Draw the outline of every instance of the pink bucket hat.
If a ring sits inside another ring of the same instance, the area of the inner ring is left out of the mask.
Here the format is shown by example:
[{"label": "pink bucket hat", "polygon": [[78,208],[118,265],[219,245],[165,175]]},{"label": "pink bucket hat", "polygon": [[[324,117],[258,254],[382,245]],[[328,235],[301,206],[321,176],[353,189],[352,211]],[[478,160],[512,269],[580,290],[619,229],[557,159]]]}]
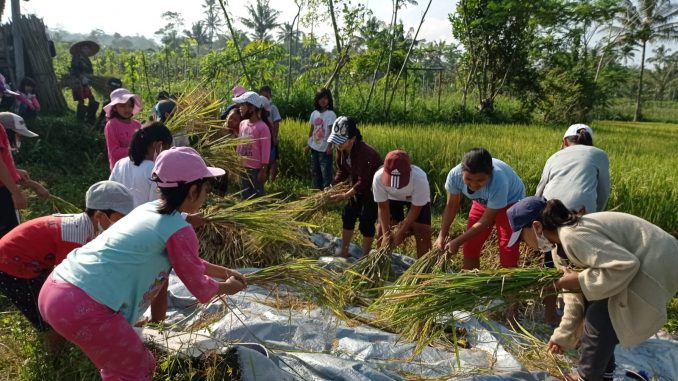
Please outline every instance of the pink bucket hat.
[{"label": "pink bucket hat", "polygon": [[237,85],[232,89],[233,97],[238,97],[244,93],[246,92],[246,90],[243,86],[239,85]]},{"label": "pink bucket hat", "polygon": [[110,117],[113,106],[119,104],[123,104],[127,103],[130,99],[134,99],[133,115],[135,115],[141,111],[142,106],[140,97],[137,95],[132,93],[128,90],[124,88],[120,88],[111,92],[110,97],[110,103],[103,108],[105,112],[107,117]]},{"label": "pink bucket hat", "polygon": [[173,147],[160,153],[155,161],[153,172],[158,179],[157,186],[161,188],[171,188],[179,186],[180,183],[189,183],[203,178],[216,177],[226,174],[224,170],[220,168],[206,166],[204,161],[197,151],[190,147]]}]

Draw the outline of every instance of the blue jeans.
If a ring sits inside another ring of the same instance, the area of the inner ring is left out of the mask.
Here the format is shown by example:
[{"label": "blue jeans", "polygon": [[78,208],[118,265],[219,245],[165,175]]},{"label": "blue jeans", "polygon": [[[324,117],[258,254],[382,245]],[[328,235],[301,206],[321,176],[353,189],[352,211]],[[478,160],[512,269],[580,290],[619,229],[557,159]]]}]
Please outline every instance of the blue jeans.
[{"label": "blue jeans", "polygon": [[264,185],[258,181],[258,174],[261,169],[254,169],[248,168],[240,174],[241,195],[241,199],[244,200],[260,197],[264,195]]},{"label": "blue jeans", "polygon": [[311,149],[311,163],[313,186],[316,189],[323,189],[327,187],[331,184],[333,178],[332,155],[325,152],[321,152]]}]

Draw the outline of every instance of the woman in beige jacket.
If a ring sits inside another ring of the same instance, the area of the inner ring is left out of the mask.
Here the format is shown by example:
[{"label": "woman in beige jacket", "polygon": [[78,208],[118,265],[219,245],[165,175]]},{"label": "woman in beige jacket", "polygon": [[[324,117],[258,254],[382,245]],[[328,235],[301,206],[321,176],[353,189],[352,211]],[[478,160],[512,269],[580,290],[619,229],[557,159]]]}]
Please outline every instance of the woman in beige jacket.
[{"label": "woman in beige jacket", "polygon": [[612,380],[615,367],[614,350],[617,343],[627,347],[639,344],[656,333],[667,321],[666,305],[678,291],[678,278],[674,275],[678,264],[678,241],[668,233],[639,217],[617,212],[601,212],[580,216],[568,209],[558,200],[547,200],[540,196],[524,198],[507,211],[513,232],[510,245],[521,239],[530,247],[544,252],[552,251],[557,267],[566,273],[555,283],[556,287],[572,291],[565,294],[565,310],[560,326],[555,330],[548,344],[548,350],[556,353],[580,345],[581,355],[577,372],[570,379],[589,381]]}]

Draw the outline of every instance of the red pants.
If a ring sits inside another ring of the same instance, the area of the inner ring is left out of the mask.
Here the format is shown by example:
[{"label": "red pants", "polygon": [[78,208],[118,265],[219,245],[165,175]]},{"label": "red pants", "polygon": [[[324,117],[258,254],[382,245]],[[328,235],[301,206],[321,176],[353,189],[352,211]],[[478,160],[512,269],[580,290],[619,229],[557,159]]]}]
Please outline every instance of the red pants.
[{"label": "red pants", "polygon": [[100,370],[102,381],[151,381],[155,368],[155,360],[153,355],[144,345],[140,337],[122,314],[114,311],[93,299],[81,289],[67,282],[55,280],[50,274],[42,288],[38,300],[38,307],[43,317],[55,331],[78,346]]},{"label": "red pants", "polygon": [[[495,224],[497,231],[498,242],[499,246],[500,262],[502,267],[517,267],[519,258],[519,245],[515,245],[510,248],[507,247],[512,231],[507,216],[506,211],[512,205],[508,205],[499,211],[495,218]],[[463,245],[463,253],[464,257],[475,258],[480,258],[482,248],[491,233],[493,226],[489,227],[467,240]],[[481,204],[473,201],[471,209],[468,216],[467,229],[469,229],[480,220],[486,208]]]}]

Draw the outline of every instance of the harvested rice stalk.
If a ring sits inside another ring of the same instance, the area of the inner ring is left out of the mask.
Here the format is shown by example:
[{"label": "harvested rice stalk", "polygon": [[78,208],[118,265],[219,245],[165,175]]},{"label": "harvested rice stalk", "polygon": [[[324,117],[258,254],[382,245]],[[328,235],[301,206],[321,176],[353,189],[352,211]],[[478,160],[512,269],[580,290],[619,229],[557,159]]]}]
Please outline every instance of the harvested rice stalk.
[{"label": "harvested rice stalk", "polygon": [[76,214],[83,213],[81,209],[73,204],[57,196],[50,193],[49,199],[52,203],[52,208],[60,213],[71,214]]},{"label": "harvested rice stalk", "polygon": [[265,244],[277,241],[281,241],[301,246],[311,245],[310,241],[301,233],[301,228],[311,226],[309,224],[291,219],[290,216],[303,211],[303,205],[282,202],[277,199],[275,194],[237,202],[232,199],[224,198],[215,200],[203,212],[204,218],[208,225],[244,230],[252,236],[254,242]]},{"label": "harvested rice stalk", "polygon": [[512,324],[519,329],[505,336],[503,342],[504,347],[524,365],[529,371],[538,370],[542,370],[547,372],[554,376],[565,379],[565,375],[575,366],[576,359],[571,352],[567,352],[561,355],[557,355],[552,353],[547,350],[547,344],[533,334],[521,324],[516,321]]},{"label": "harvested rice stalk", "polygon": [[219,132],[212,131],[197,135],[198,139],[195,149],[199,152],[208,165],[223,168],[231,174],[239,174],[243,169],[241,156],[236,153],[236,149],[238,145],[246,143],[246,139],[235,138],[228,136],[220,136]]},{"label": "harvested rice stalk", "polygon": [[340,303],[340,295],[344,294],[343,284],[339,281],[337,273],[320,266],[316,260],[310,259],[297,259],[284,264],[268,267],[247,275],[248,284],[260,286],[272,290],[278,289],[281,285],[289,289],[298,292],[309,300],[320,306],[328,308],[339,315],[343,315],[343,307]]},{"label": "harvested rice stalk", "polygon": [[177,105],[176,110],[172,117],[166,123],[167,127],[174,133],[184,130],[188,135],[200,135],[206,133],[215,128],[219,128],[224,123],[218,119],[220,107],[224,104],[217,99],[212,90],[205,90],[209,87],[202,84],[200,84],[192,88],[187,89],[177,100]]},{"label": "harvested rice stalk", "polygon": [[556,280],[562,275],[556,269],[535,268],[525,269],[516,268],[495,270],[452,273],[420,274],[415,276],[419,279],[409,284],[397,284],[383,288],[384,292],[379,308],[395,327],[403,327],[402,336],[409,340],[416,341],[419,351],[442,335],[444,326],[454,326],[453,312],[458,311],[480,312],[490,310],[499,306],[492,304],[498,299],[503,299],[508,303],[518,300],[541,298],[540,289]]},{"label": "harvested rice stalk", "polygon": [[376,250],[372,250],[369,255],[365,256],[343,272],[341,280],[344,287],[349,291],[342,296],[342,304],[347,305],[353,303],[367,306],[377,294],[374,290],[380,287],[389,279],[390,273],[392,247],[383,247]]},{"label": "harvested rice stalk", "polygon": [[324,208],[329,204],[334,203],[332,199],[334,196],[342,194],[346,192],[350,189],[350,185],[346,182],[342,182],[319,192],[312,193],[312,194],[299,200],[288,202],[292,207],[300,210],[292,216],[297,220],[307,220],[316,213]]}]

